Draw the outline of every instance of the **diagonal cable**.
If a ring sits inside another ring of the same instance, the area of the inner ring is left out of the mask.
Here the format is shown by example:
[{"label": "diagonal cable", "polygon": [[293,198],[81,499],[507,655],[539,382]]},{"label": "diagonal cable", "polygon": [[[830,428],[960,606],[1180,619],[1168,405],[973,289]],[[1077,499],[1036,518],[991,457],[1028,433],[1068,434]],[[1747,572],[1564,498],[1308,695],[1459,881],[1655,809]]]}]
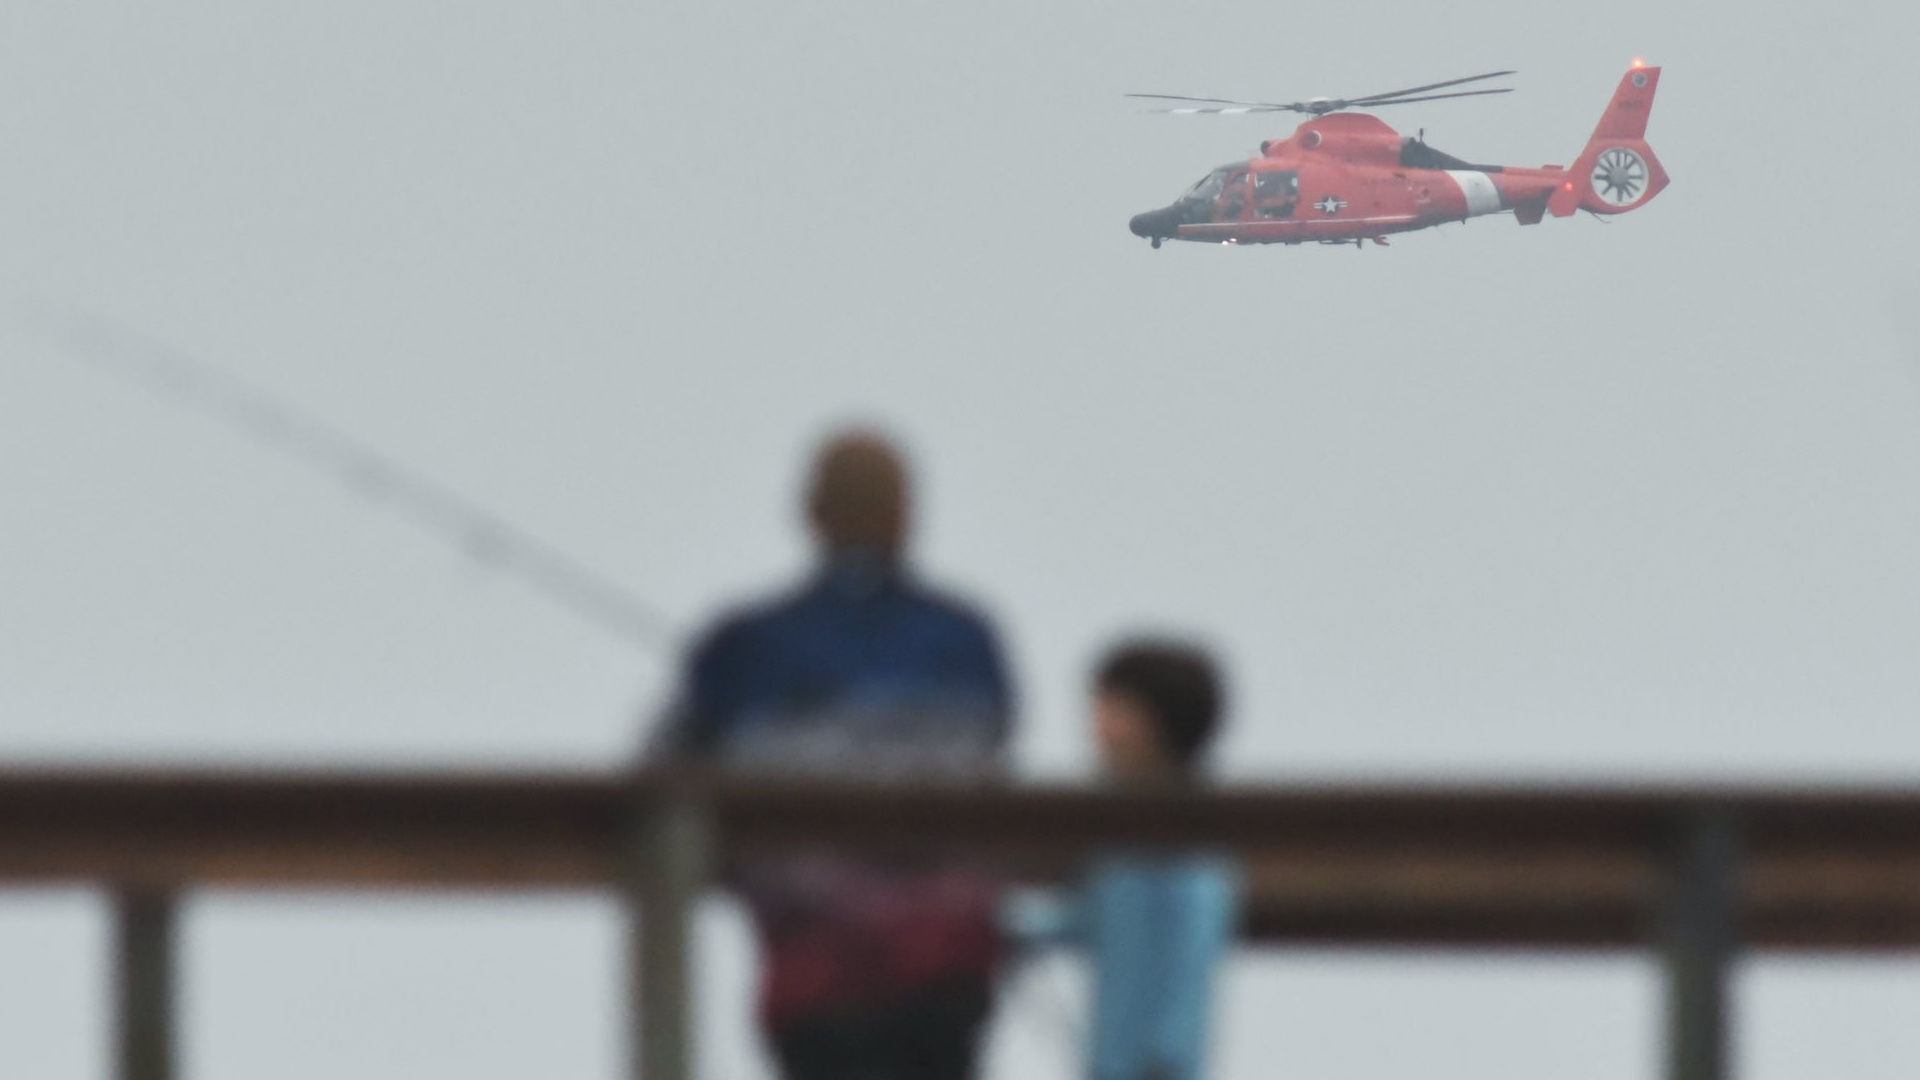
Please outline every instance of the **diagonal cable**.
[{"label": "diagonal cable", "polygon": [[662,649],[674,641],[674,626],[664,613],[578,559],[364,441],[206,361],[104,319],[83,317],[58,320],[55,337],[75,355],[136,380],[279,450],[330,473],[357,496],[385,506],[441,540],[457,545],[471,558],[519,580],[583,618],[635,642]]}]

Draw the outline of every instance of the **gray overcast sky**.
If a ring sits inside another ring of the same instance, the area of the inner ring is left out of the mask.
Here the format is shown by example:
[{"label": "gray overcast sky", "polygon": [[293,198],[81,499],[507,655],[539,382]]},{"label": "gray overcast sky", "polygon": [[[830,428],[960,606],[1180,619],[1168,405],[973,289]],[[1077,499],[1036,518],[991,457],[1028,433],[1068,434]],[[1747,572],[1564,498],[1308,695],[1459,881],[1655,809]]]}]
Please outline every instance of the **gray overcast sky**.
[{"label": "gray overcast sky", "polygon": [[[803,564],[792,499],[801,453],[834,420],[876,417],[907,435],[926,480],[921,563],[1003,618],[1026,695],[1021,762],[1040,774],[1085,767],[1078,684],[1088,656],[1119,629],[1151,623],[1202,632],[1232,658],[1238,705],[1224,765],[1231,776],[1750,777],[1907,782],[1920,775],[1920,367],[1916,225],[1900,195],[1920,156],[1897,107],[1916,17],[1896,3],[1563,5],[1484,0],[1396,9],[1242,3],[388,3],[273,6],[191,1],[14,5],[0,16],[0,600],[0,754],[17,759],[602,763],[631,752],[668,660],[610,637],[312,472],[81,359],[46,320],[99,315],[194,354],[322,415],[597,565],[687,625]],[[216,898],[192,916],[189,1056],[196,1078],[615,1075],[614,915],[592,901],[401,903]],[[1123,90],[1269,98],[1362,93],[1513,66],[1518,94],[1382,113],[1459,157],[1524,164],[1570,161],[1633,56],[1666,68],[1649,133],[1674,186],[1616,221],[1482,219],[1367,250],[1148,248],[1124,224],[1291,123],[1146,115]],[[1656,983],[1639,962],[1278,955],[1235,964],[1218,1075],[1618,1077],[1652,1064]],[[1744,982],[1748,1077],[1895,1077],[1919,1047],[1911,966],[1766,963]],[[100,1077],[97,910],[58,893],[0,900],[0,1073]],[[711,1076],[749,1080],[760,1066],[741,1029],[748,966],[737,916],[712,913]],[[998,1076],[1064,1064],[1058,1032],[1027,1018],[1002,1029]]]}]

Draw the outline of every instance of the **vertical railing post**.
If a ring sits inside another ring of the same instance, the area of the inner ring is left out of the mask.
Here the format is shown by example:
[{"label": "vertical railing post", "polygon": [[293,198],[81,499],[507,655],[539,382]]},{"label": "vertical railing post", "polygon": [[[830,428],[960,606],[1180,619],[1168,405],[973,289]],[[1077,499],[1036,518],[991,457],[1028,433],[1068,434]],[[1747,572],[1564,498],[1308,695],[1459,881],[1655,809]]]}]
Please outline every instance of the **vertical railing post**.
[{"label": "vertical railing post", "polygon": [[671,784],[645,794],[637,806],[630,848],[626,887],[632,940],[629,959],[631,1063],[635,1080],[691,1080],[693,1069],[692,920],[698,897],[708,875],[712,829],[704,802],[690,785]]},{"label": "vertical railing post", "polygon": [[1726,808],[1704,808],[1682,824],[1661,913],[1661,944],[1667,984],[1667,1080],[1732,1080],[1730,996],[1731,969],[1739,948],[1739,909],[1740,837],[1736,816]]},{"label": "vertical railing post", "polygon": [[172,1080],[175,1076],[174,988],[175,982],[175,899],[166,891],[134,888],[121,891],[114,895],[114,930],[117,1080]]}]

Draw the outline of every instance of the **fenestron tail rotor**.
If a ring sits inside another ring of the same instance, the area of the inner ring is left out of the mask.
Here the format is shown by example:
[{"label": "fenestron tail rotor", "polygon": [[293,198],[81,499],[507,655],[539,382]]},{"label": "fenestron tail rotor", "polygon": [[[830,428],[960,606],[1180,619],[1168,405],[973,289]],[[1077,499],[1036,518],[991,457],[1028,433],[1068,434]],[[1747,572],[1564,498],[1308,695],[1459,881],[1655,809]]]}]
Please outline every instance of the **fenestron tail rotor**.
[{"label": "fenestron tail rotor", "polygon": [[1635,152],[1622,146],[1605,150],[1596,160],[1591,179],[1593,189],[1603,200],[1614,206],[1627,206],[1639,200],[1648,183],[1648,171],[1645,161]]},{"label": "fenestron tail rotor", "polygon": [[1280,103],[1163,94],[1131,93],[1127,97],[1192,103],[1191,105],[1157,110],[1175,114],[1211,114],[1232,115],[1288,111],[1315,116],[1352,108],[1374,108],[1387,105],[1465,97],[1509,93],[1512,88],[1486,89],[1437,94],[1427,92],[1504,76],[1515,75],[1517,71],[1507,70],[1454,79],[1390,92],[1343,99],[1316,98],[1302,102]]}]

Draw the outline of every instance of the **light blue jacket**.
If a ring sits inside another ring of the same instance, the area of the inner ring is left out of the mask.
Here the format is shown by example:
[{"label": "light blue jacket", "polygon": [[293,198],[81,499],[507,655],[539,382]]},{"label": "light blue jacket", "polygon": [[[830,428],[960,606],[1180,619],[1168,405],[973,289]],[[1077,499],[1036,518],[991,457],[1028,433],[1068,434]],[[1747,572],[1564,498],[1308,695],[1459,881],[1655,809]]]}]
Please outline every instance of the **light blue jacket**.
[{"label": "light blue jacket", "polygon": [[1081,886],[1065,904],[1025,903],[1009,908],[1010,929],[1025,945],[1074,944],[1086,949],[1092,961],[1095,998],[1089,1055],[1091,1080],[1201,1080],[1216,967],[1231,943],[1239,909],[1240,877],[1229,861],[1208,854],[1112,854],[1098,860]]}]

